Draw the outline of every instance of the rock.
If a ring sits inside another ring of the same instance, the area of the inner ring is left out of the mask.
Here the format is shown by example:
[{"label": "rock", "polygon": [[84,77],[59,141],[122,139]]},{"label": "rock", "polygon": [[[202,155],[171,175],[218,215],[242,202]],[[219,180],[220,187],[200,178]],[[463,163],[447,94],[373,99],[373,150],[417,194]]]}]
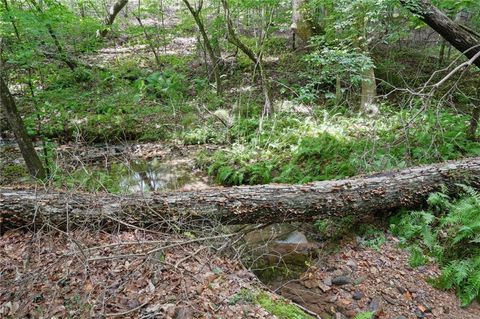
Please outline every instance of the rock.
[{"label": "rock", "polygon": [[352,297],[353,297],[354,300],[361,300],[364,296],[364,294],[363,293],[359,291],[355,291]]},{"label": "rock", "polygon": [[369,305],[368,306],[368,311],[374,312],[375,313],[380,312],[380,311],[382,307],[381,302],[382,304],[382,298],[378,296],[375,296],[371,301]]},{"label": "rock", "polygon": [[343,285],[350,284],[352,282],[351,278],[350,278],[346,276],[338,276],[332,279],[332,284],[335,285]]},{"label": "rock", "polygon": [[331,287],[326,285],[325,284],[320,282],[318,285],[318,286],[323,292],[327,292],[327,291],[331,290]]},{"label": "rock", "polygon": [[349,299],[345,298],[340,298],[337,302],[338,304],[344,308],[352,303],[353,302]]},{"label": "rock", "polygon": [[372,266],[371,268],[370,266],[370,271],[373,275],[377,275],[378,273],[378,269],[376,267]]},{"label": "rock", "polygon": [[282,240],[277,240],[278,243],[293,244],[304,244],[308,243],[308,241],[305,235],[297,230],[291,232],[286,239]]},{"label": "rock", "polygon": [[341,313],[338,312],[336,313],[334,318],[337,319],[348,319]]},{"label": "rock", "polygon": [[392,319],[408,319],[404,316],[399,316],[394,318]]},{"label": "rock", "polygon": [[350,267],[353,271],[358,269],[358,265],[357,264],[354,260],[350,259],[349,259],[346,264],[349,268]]},{"label": "rock", "polygon": [[365,276],[361,276],[354,280],[354,285],[358,285],[362,283],[367,279],[369,279]]},{"label": "rock", "polygon": [[420,318],[425,318],[426,316],[422,311],[417,308],[414,312],[414,314],[417,316],[415,317],[422,319]]},{"label": "rock", "polygon": [[337,296],[333,296],[329,298],[328,301],[330,303],[335,303],[337,301],[338,297]]},{"label": "rock", "polygon": [[332,284],[332,278],[330,277],[328,277],[324,279],[323,283],[327,286],[331,286]]},{"label": "rock", "polygon": [[303,281],[305,282],[303,283],[306,288],[310,289],[312,288],[320,285],[320,282],[318,280],[314,279],[310,280]]}]

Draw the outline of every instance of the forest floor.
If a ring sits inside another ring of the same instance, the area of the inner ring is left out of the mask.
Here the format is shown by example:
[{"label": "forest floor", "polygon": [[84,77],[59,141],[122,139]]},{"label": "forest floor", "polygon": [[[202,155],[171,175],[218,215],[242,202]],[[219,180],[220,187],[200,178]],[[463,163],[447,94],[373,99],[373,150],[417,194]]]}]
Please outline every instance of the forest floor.
[{"label": "forest floor", "polygon": [[[275,318],[257,304],[236,298],[244,290],[259,292],[261,285],[257,279],[238,262],[217,256],[206,246],[192,240],[185,242],[172,235],[148,234],[139,231],[119,232],[114,234],[83,232],[74,232],[67,235],[57,234],[26,233],[21,231],[11,231],[0,237],[0,266],[1,270],[0,309],[0,318],[102,318],[106,317],[129,318],[237,318],[240,313],[242,318]],[[158,244],[164,247],[171,248],[159,249]]]},{"label": "forest floor", "polygon": [[440,291],[427,282],[440,274],[439,268],[434,264],[414,268],[409,266],[409,253],[398,247],[400,240],[386,234],[386,242],[376,249],[361,244],[355,239],[345,239],[339,244],[337,253],[327,255],[320,258],[297,280],[290,281],[276,288],[281,295],[305,306],[325,318],[353,318],[359,313],[371,311],[376,312],[378,318],[395,319],[408,318],[475,319],[480,317],[480,307],[476,302],[468,308],[461,308],[460,303],[453,291]]},{"label": "forest floor", "polygon": [[0,317],[5,318],[66,318],[101,318],[106,317],[141,318],[314,318],[306,314],[296,317],[282,314],[281,308],[289,305],[288,298],[317,314],[321,318],[352,318],[364,312],[375,311],[378,318],[391,319],[409,318],[476,319],[480,317],[480,307],[476,302],[467,308],[461,308],[453,291],[445,292],[433,288],[426,280],[439,274],[438,268],[432,264],[418,268],[408,266],[408,254],[397,247],[398,241],[392,236],[377,250],[359,245],[355,240],[343,240],[340,251],[318,259],[301,277],[270,287],[274,294],[237,260],[225,257],[218,251],[225,248],[218,245],[219,239],[228,244],[227,236],[188,239],[171,234],[157,234],[136,230],[111,233],[88,231],[76,231],[66,234],[39,232],[35,234],[18,231],[9,231],[0,237],[0,264],[1,270]]},{"label": "forest floor", "polygon": [[[337,243],[319,238],[308,243],[309,247],[318,247],[318,254],[304,262],[309,268],[303,273],[287,279],[280,277],[262,282],[254,276],[255,268],[241,259],[255,252],[255,246],[242,242],[242,253],[235,253],[235,241],[217,229],[218,237],[211,239],[189,233],[155,233],[136,229],[128,231],[108,232],[91,230],[75,231],[68,234],[56,231],[35,233],[19,231],[7,231],[0,239],[0,266],[1,270],[0,316],[15,318],[30,315],[34,317],[110,317],[153,318],[158,316],[168,318],[291,318],[274,308],[263,307],[260,301],[267,294],[269,299],[282,305],[289,305],[280,296],[292,301],[317,314],[321,318],[352,318],[361,313],[375,310],[378,318],[391,319],[411,318],[470,319],[480,318],[480,307],[476,302],[467,308],[462,308],[454,291],[443,291],[435,289],[427,282],[440,274],[439,268],[433,263],[416,268],[409,267],[409,253],[399,247],[399,240],[391,236],[388,231],[379,232],[380,244],[372,248],[360,237],[348,237]],[[195,171],[195,165],[189,162],[200,149],[196,146],[181,147],[167,144],[146,143],[114,146],[94,146],[74,147],[65,144],[57,149],[57,160],[68,167],[112,166],[116,161],[133,162],[139,159],[151,160],[158,159],[170,164],[181,159],[188,161],[191,170]],[[303,242],[296,245],[285,245],[279,259],[289,267],[288,256],[298,252],[302,255]],[[192,186],[182,185],[179,190],[206,187],[212,182],[200,173]],[[265,245],[268,249],[273,241],[277,246],[273,250],[260,252],[259,258],[268,258],[278,253],[278,238],[270,237]],[[311,239],[314,227],[301,230]],[[18,154],[10,153],[3,159],[18,160]],[[178,167],[177,172],[171,179],[179,178]],[[210,146],[212,152],[217,147]]]},{"label": "forest floor", "polygon": [[[100,230],[79,230],[67,233],[56,230],[40,230],[36,232],[10,231],[3,233],[0,238],[0,318],[88,318],[92,317],[134,318],[314,318],[307,315],[288,316],[295,312],[281,296],[294,301],[325,319],[352,318],[367,311],[375,311],[378,318],[393,319],[435,318],[442,319],[480,319],[480,307],[476,302],[467,308],[462,308],[454,291],[441,291],[433,288],[427,281],[440,273],[435,263],[416,268],[409,267],[408,252],[398,247],[398,240],[387,233],[382,233],[386,240],[377,250],[361,244],[357,238],[348,238],[336,244],[338,248],[309,261],[309,269],[297,278],[265,285],[232,254],[227,253],[225,247],[236,245],[226,234],[207,239],[188,233],[154,233],[138,229],[108,233]],[[154,190],[170,189],[185,190],[208,187],[213,181],[200,172],[193,161],[199,148],[210,154],[221,146],[208,145],[196,146],[157,144],[138,144],[134,141],[131,145],[96,147],[74,143],[57,147],[56,158],[63,184],[52,184],[61,188],[74,180],[79,189],[86,190],[92,178],[113,185],[121,192],[124,168],[118,168],[117,163],[128,163],[126,169],[135,173],[148,172],[145,179],[140,173],[134,175],[142,185],[151,183]],[[133,57],[142,57],[134,61],[136,66],[145,67],[150,53],[146,45],[117,38],[118,42],[82,59],[90,63],[104,66],[127,61]],[[8,167],[10,176],[0,176],[0,185],[22,184],[21,176],[26,176],[26,171],[18,171],[22,163],[18,152],[3,153],[0,147],[0,169]],[[196,46],[195,39],[191,37],[177,37],[158,52],[166,58],[192,57]],[[167,162],[175,169],[161,172],[152,179],[152,172],[159,171],[159,167],[138,170],[129,164],[139,160]],[[144,114],[145,118],[135,115],[144,130],[153,114]],[[188,182],[168,184],[170,180],[181,180],[185,170],[190,174]],[[233,86],[227,91],[233,94],[253,88]],[[81,176],[75,172],[94,167],[98,170]],[[200,61],[186,65],[189,70],[201,67]],[[167,17],[167,27],[173,27],[179,22]],[[251,83],[250,77],[240,75],[236,77]],[[100,122],[99,126],[108,131],[113,130]],[[273,68],[272,72],[280,73],[282,68]],[[172,176],[159,182],[159,177]]]}]

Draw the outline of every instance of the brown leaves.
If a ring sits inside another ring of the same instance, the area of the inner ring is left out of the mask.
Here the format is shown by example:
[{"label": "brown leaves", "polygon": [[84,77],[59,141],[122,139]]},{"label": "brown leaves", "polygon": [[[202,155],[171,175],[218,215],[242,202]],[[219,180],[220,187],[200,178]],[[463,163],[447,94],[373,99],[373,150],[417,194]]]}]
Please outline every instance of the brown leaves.
[{"label": "brown leaves", "polygon": [[[240,313],[251,313],[250,318],[265,318],[270,316],[251,303],[230,304],[230,300],[243,288],[256,290],[253,277],[242,269],[237,262],[216,256],[197,243],[184,244],[150,254],[143,254],[159,246],[185,239],[169,235],[155,235],[132,231],[113,234],[91,234],[83,232],[71,233],[69,237],[58,234],[39,234],[33,241],[31,235],[18,232],[9,232],[0,238],[0,267],[1,271],[0,286],[0,316],[65,317],[87,318],[109,314],[113,316],[135,318],[146,314],[152,317],[171,318],[215,317],[234,318]],[[88,262],[89,257],[127,256],[120,258],[111,258]],[[23,267],[28,263],[28,271]]]}]

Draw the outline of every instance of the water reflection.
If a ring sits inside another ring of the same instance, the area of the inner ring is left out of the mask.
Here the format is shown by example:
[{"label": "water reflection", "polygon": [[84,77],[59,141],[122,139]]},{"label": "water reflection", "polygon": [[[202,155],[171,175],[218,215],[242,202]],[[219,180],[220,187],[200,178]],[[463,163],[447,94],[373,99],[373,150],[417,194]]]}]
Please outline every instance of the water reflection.
[{"label": "water reflection", "polygon": [[183,188],[188,185],[197,185],[199,188],[206,184],[204,178],[194,169],[192,161],[187,159],[180,159],[165,161],[154,159],[150,161],[144,160],[135,160],[129,163],[129,167],[128,174],[121,179],[120,186],[123,191],[131,193],[136,193],[165,190],[178,190]]}]

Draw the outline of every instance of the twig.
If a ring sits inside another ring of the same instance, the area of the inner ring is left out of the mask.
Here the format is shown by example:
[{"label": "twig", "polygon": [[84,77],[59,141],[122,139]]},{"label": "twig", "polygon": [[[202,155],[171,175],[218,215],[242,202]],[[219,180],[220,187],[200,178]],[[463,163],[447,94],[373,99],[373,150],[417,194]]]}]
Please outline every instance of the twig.
[{"label": "twig", "polygon": [[432,87],[435,89],[439,87],[444,83],[451,77],[460,70],[464,68],[467,68],[473,64],[480,56],[480,51],[479,50],[473,57],[467,61],[459,65],[448,74],[441,80]]},{"label": "twig", "polygon": [[124,316],[131,313],[136,311],[142,308],[148,304],[151,300],[148,301],[134,308],[124,312],[118,313],[107,313],[103,315],[107,316]]},{"label": "twig", "polygon": [[201,247],[185,257],[176,262],[174,266],[176,268],[178,268],[180,264],[187,260],[196,255],[201,251],[208,248],[208,246],[203,246]]},{"label": "twig", "polygon": [[121,255],[105,256],[89,258],[88,261],[98,261],[105,260],[122,258],[139,257],[143,257],[154,253],[163,250],[183,245],[188,244],[194,243],[211,239],[225,238],[230,237],[237,235],[236,233],[232,234],[222,235],[207,237],[199,238],[186,241],[173,243],[169,245],[164,246],[152,249],[144,253],[130,254]]}]

